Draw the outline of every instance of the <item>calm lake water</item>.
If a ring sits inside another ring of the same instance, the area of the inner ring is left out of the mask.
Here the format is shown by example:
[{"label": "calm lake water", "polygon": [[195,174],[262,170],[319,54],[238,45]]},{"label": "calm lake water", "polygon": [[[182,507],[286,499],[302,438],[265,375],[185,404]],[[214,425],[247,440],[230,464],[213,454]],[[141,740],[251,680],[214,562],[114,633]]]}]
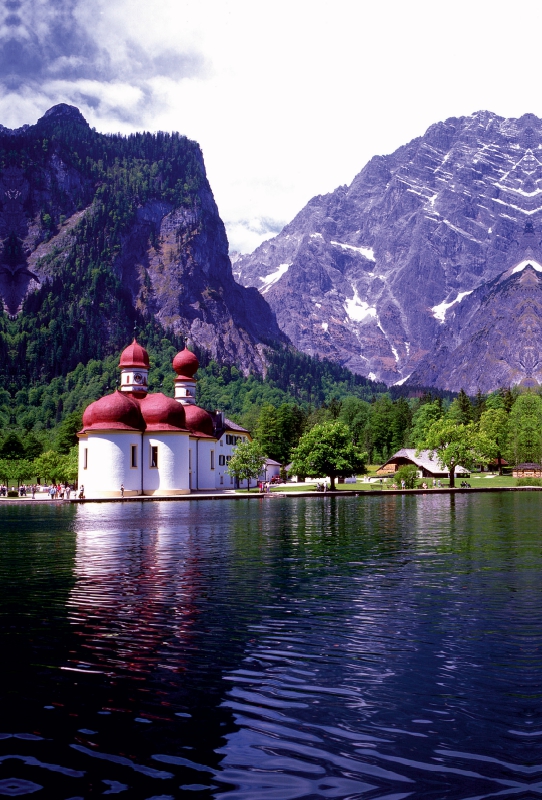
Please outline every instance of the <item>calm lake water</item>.
[{"label": "calm lake water", "polygon": [[216,501],[80,505],[0,505],[0,590],[1,638],[0,795],[45,797],[63,800],[118,794],[122,798],[226,797],[230,800],[288,800],[292,798],[513,798],[542,796],[542,493],[521,493]]}]

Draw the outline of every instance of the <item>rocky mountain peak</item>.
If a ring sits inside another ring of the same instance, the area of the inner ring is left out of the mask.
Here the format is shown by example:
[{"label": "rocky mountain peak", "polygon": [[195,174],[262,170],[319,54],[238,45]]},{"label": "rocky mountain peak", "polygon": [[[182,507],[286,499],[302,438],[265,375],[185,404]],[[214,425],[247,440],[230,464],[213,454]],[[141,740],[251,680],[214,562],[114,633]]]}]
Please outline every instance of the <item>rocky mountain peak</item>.
[{"label": "rocky mountain peak", "polygon": [[88,127],[88,123],[78,108],[74,106],[63,103],[55,105],[45,112],[45,114],[38,120],[38,124],[45,120],[50,120],[56,118],[62,118],[67,119],[84,124]]},{"label": "rocky mountain peak", "polygon": [[[534,330],[538,289],[522,276],[528,263],[537,283],[542,261],[542,120],[531,114],[508,120],[485,110],[466,117],[451,118],[431,126],[424,134],[387,156],[375,156],[349,185],[313,199],[276,238],[264,242],[254,253],[236,259],[233,274],[246,286],[256,286],[276,312],[279,324],[296,346],[307,353],[324,355],[359,373],[391,383],[421,383],[454,390],[487,391],[499,385],[540,379],[535,355],[518,355],[518,351],[535,345],[517,337],[517,325]],[[498,366],[493,357],[496,340],[500,341]]]}]

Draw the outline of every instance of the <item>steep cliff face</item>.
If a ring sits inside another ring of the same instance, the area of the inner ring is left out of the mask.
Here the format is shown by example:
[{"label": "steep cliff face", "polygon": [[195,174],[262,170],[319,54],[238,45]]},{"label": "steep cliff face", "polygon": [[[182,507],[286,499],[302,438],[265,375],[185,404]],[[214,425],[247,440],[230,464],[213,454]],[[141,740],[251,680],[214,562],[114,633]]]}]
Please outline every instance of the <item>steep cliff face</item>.
[{"label": "steep cliff face", "polygon": [[[408,381],[450,389],[488,390],[500,385],[540,379],[536,358],[532,349],[539,318],[538,271],[542,262],[542,121],[529,113],[518,119],[505,119],[484,111],[471,116],[446,120],[391,155],[374,157],[348,187],[314,198],[280,234],[234,262],[234,273],[243,285],[257,287],[276,313],[280,327],[303,352],[325,355],[362,374],[392,383]],[[533,266],[511,273],[511,268],[529,262]]]},{"label": "steep cliff face", "polygon": [[237,285],[232,276],[227,239],[206,175],[199,145],[178,135],[105,136],[92,131],[76,107],[61,105],[49,110],[36,125],[12,131],[0,127],[0,234],[3,242],[0,257],[0,293],[6,314],[11,318],[10,345],[16,373],[27,371],[32,379],[62,373],[93,357],[102,357],[121,348],[130,338],[135,324],[140,329],[151,322],[210,351],[215,358],[237,364],[244,370],[263,370],[262,347],[268,340],[286,340],[264,298],[255,290]]}]

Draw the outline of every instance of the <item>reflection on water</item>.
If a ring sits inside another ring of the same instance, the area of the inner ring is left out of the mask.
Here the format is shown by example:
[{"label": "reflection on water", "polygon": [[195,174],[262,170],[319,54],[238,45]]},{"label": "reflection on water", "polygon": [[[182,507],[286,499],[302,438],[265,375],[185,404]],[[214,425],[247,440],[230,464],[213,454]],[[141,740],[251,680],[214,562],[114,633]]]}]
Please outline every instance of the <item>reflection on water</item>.
[{"label": "reflection on water", "polygon": [[541,646],[542,606],[540,587],[542,497],[538,492],[451,496],[281,499],[94,505],[59,508],[55,506],[0,506],[0,609],[2,645],[3,728],[0,732],[0,797],[37,793],[60,799],[115,794],[128,798],[219,797],[273,800],[296,798],[467,798],[540,796],[542,792]]}]

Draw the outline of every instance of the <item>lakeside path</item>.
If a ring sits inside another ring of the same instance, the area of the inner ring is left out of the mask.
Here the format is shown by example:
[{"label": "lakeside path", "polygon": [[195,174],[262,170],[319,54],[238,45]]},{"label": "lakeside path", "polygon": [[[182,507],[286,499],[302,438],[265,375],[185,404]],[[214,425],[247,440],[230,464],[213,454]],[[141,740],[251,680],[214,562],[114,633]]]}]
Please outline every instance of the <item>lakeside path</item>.
[{"label": "lakeside path", "polygon": [[215,492],[195,492],[186,495],[166,496],[160,496],[140,495],[131,497],[87,498],[81,500],[77,498],[51,500],[46,496],[37,496],[34,500],[30,497],[0,498],[0,504],[33,504],[40,503],[60,505],[71,503],[83,504],[88,503],[124,503],[165,501],[170,502],[180,502],[204,500],[237,500],[250,499],[266,501],[275,498],[301,497],[305,498],[387,496],[398,495],[462,494],[508,492],[523,492],[542,491],[542,487],[531,486],[509,487],[436,488],[403,490],[399,489],[345,490],[321,492],[311,491],[276,491],[269,494],[263,494],[256,491],[252,492],[238,492],[231,490]]}]

